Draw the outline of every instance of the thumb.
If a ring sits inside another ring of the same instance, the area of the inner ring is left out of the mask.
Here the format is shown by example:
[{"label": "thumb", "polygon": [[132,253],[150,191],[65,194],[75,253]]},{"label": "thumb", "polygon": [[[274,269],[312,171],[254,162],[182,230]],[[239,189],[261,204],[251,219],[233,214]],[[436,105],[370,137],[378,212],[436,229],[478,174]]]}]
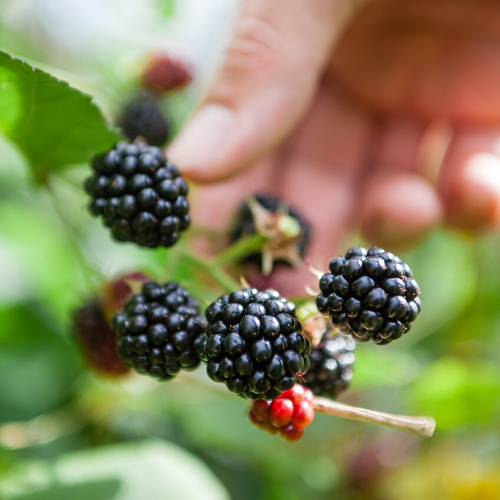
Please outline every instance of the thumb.
[{"label": "thumb", "polygon": [[245,0],[225,62],[205,102],[167,150],[169,158],[179,166],[185,176],[199,182],[217,181],[230,177],[259,159],[279,144],[289,133],[305,111],[313,96],[321,73],[328,57],[339,20],[339,4],[344,0]]}]

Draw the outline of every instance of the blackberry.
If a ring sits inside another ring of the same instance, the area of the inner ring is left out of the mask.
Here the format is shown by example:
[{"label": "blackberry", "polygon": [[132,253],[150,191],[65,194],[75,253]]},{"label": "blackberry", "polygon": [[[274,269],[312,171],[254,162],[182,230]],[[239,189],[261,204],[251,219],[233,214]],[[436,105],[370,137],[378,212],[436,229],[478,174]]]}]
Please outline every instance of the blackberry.
[{"label": "blackberry", "polygon": [[317,298],[316,303],[320,312],[331,317],[332,323],[342,331],[349,332],[357,342],[366,342],[372,340],[377,344],[383,345],[399,338],[410,330],[412,324],[421,310],[420,289],[412,274],[410,267],[393,254],[375,246],[367,250],[361,247],[354,247],[349,250],[345,256],[338,256],[329,263],[330,273],[324,274],[319,282],[321,292]]},{"label": "blackberry", "polygon": [[139,137],[145,138],[149,144],[156,146],[163,146],[168,139],[170,127],[160,109],[160,101],[153,93],[144,93],[136,97],[127,104],[123,111],[119,124],[126,136],[132,141]]},{"label": "blackberry", "polygon": [[[245,202],[240,208],[235,219],[234,226],[230,234],[231,244],[246,236],[260,232],[269,238],[271,243],[270,254],[271,263],[294,265],[305,255],[312,237],[312,229],[307,220],[294,208],[285,203],[280,197],[270,194],[255,194],[253,201],[257,203],[258,212],[252,207],[252,203]],[[280,223],[280,215],[288,216],[297,222],[297,233],[290,237],[283,233]],[[243,261],[252,262],[264,267],[262,258],[266,248],[263,252],[250,254]]]},{"label": "blackberry", "polygon": [[163,152],[160,148],[137,142],[131,144],[120,142],[111,151],[96,156],[92,162],[93,175],[85,180],[85,189],[92,199],[88,207],[91,214],[102,219],[103,223],[110,229],[113,237],[119,242],[134,242],[138,245],[153,248],[160,246],[169,247],[175,244],[180,237],[180,233],[190,226],[189,203],[187,199],[188,185],[180,175],[176,167],[165,159]]},{"label": "blackberry", "polygon": [[355,360],[354,351],[355,347],[355,343],[351,337],[338,332],[332,336],[332,328],[328,328],[324,335],[318,348],[312,348],[310,356],[310,368],[303,378],[304,384],[307,388],[311,389],[314,394],[331,398],[335,398],[347,388],[352,377],[352,367]]},{"label": "blackberry", "polygon": [[297,380],[297,376],[307,371],[309,364],[310,343],[302,334],[302,326],[295,316],[295,305],[283,298],[274,290],[266,290],[262,293],[250,288],[223,295],[206,309],[205,314],[209,324],[207,331],[206,354],[208,359],[207,374],[214,381],[224,383],[230,391],[248,399],[275,399],[283,392],[293,387]]},{"label": "blackberry", "polygon": [[118,355],[116,343],[116,335],[107,321],[100,301],[96,300],[92,300],[86,305],[75,311],[73,321],[73,328],[74,334],[78,343],[81,347],[90,366],[100,374],[118,376],[126,374],[130,371],[123,363]]},{"label": "blackberry", "polygon": [[143,284],[141,293],[132,296],[127,303],[124,312],[117,313],[113,319],[113,324],[118,336],[118,352],[125,365],[142,374],[147,374],[159,380],[170,380],[181,370],[191,371],[197,367],[204,356],[206,336],[206,321],[199,312],[198,302],[183,288],[175,282],[170,282],[163,285],[151,281]]}]

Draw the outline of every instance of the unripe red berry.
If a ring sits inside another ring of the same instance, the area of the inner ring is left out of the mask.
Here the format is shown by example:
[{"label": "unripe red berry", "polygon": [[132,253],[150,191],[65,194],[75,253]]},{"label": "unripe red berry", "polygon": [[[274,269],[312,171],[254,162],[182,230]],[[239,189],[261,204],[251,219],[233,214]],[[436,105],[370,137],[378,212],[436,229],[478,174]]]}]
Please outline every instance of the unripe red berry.
[{"label": "unripe red berry", "polygon": [[292,442],[300,440],[304,432],[304,428],[297,427],[291,423],[285,427],[280,429],[280,434],[283,439],[287,441]]},{"label": "unripe red berry", "polygon": [[119,376],[126,374],[131,370],[123,364],[118,354],[116,346],[116,335],[107,321],[103,311],[101,302],[96,299],[75,311],[74,316],[74,332],[75,338],[80,346],[89,364],[95,371],[102,375]]},{"label": "unripe red berry", "polygon": [[253,402],[252,408],[252,412],[256,419],[262,422],[267,422],[270,418],[270,412],[272,401],[262,400],[257,400]]},{"label": "unripe red berry", "polygon": [[293,403],[288,399],[283,398],[279,398],[274,400],[271,407],[270,421],[273,426],[278,427],[283,427],[290,423],[292,419],[294,408]]},{"label": "unripe red berry", "polygon": [[292,423],[297,427],[303,427],[307,426],[311,423],[314,418],[314,409],[309,401],[302,401],[295,404],[294,407],[294,412],[292,418]]},{"label": "unripe red berry", "polygon": [[282,393],[281,397],[284,398],[291,400],[293,404],[295,404],[299,402],[304,400],[305,394],[305,388],[300,384],[295,384],[292,388]]},{"label": "unripe red berry", "polygon": [[122,311],[127,301],[138,288],[144,283],[151,280],[148,276],[141,272],[131,272],[113,279],[105,284],[103,288],[102,307],[104,313],[109,322],[118,311]]},{"label": "unripe red berry", "polygon": [[304,399],[305,401],[309,401],[312,405],[314,402],[314,393],[308,388],[304,387]]},{"label": "unripe red berry", "polygon": [[142,86],[147,89],[158,92],[166,92],[179,89],[188,85],[192,79],[191,71],[183,60],[164,54],[159,54],[152,57],[148,63],[142,75]]},{"label": "unripe red berry", "polygon": [[252,410],[249,414],[249,417],[252,424],[258,428],[267,432],[272,435],[276,434],[280,431],[279,430],[271,425],[271,423],[267,421],[268,422],[259,421],[253,413]]}]

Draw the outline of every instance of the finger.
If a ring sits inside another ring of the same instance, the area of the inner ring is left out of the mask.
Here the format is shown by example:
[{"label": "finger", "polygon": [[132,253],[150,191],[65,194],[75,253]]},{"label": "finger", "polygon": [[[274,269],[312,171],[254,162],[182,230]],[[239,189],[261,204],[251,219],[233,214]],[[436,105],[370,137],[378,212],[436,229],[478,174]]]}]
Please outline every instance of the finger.
[{"label": "finger", "polygon": [[196,225],[209,228],[219,232],[227,232],[230,228],[234,217],[238,209],[244,202],[249,194],[271,191],[273,167],[274,163],[273,158],[267,158],[248,169],[239,176],[217,183],[196,185],[193,195],[195,202],[191,210],[193,219]]},{"label": "finger", "polygon": [[336,47],[332,60],[331,69],[349,92],[375,112],[396,115],[404,114],[431,120],[438,116],[462,123],[499,124],[500,95],[497,90],[500,83],[500,67],[498,60],[500,6],[499,2],[467,0],[461,2],[428,0],[387,0],[365,2],[359,13],[348,26]]},{"label": "finger", "polygon": [[361,224],[364,237],[370,242],[379,246],[395,249],[407,247],[415,243],[440,224],[443,218],[443,210],[434,186],[417,171],[420,167],[419,160],[425,130],[424,126],[414,121],[401,118],[393,118],[379,126],[377,146],[377,151],[372,160],[371,176],[366,184],[360,201],[361,211]]},{"label": "finger", "polygon": [[394,172],[413,172],[417,170],[418,160],[421,144],[425,129],[425,126],[412,119],[402,118],[389,118],[379,122],[377,126],[377,140],[375,156],[372,160],[373,166],[379,172],[393,173]]},{"label": "finger", "polygon": [[244,4],[225,63],[204,104],[169,148],[169,157],[176,162],[187,177],[199,182],[217,181],[233,175],[261,158],[283,140],[296,124],[306,109],[314,94],[320,73],[325,65],[335,31],[335,24],[338,20],[337,9],[345,2],[332,0],[248,0]]},{"label": "finger", "polygon": [[[321,87],[317,98],[301,126],[291,138],[282,161],[279,186],[282,196],[301,211],[313,227],[313,240],[307,256],[315,267],[326,270],[329,260],[342,250],[348,232],[357,222],[357,205],[362,179],[367,147],[370,142],[372,129],[371,124],[365,115],[346,101],[333,85]],[[283,269],[279,277],[289,290],[294,285],[295,294],[304,293],[304,285],[314,286],[314,280],[305,266],[297,271]]]},{"label": "finger", "polygon": [[312,226],[313,238],[304,263],[297,269],[278,266],[268,278],[252,269],[248,270],[248,281],[255,286],[276,288],[285,295],[291,296],[304,295],[306,285],[317,289],[317,280],[310,274],[306,262],[310,260],[315,267],[326,271],[329,260],[342,250],[348,232],[356,222],[357,203],[367,144],[370,142],[371,126],[365,115],[345,102],[336,89],[322,86],[313,107],[290,140],[282,157],[277,176],[280,180],[276,184],[282,197],[301,212]]},{"label": "finger", "polygon": [[442,171],[439,190],[444,203],[447,221],[451,224],[460,228],[474,231],[496,225],[500,222],[500,129],[463,129],[456,132],[446,156]]},{"label": "finger", "polygon": [[441,223],[443,216],[443,211],[440,200],[433,186],[425,179],[414,173],[377,174],[366,186],[362,201],[361,216],[361,223],[364,237],[373,244],[395,250],[413,245]]}]

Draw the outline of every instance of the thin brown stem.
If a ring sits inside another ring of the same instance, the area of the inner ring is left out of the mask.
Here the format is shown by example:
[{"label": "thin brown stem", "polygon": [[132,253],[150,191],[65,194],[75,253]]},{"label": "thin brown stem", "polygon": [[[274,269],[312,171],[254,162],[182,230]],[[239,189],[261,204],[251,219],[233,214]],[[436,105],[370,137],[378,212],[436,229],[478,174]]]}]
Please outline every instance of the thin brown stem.
[{"label": "thin brown stem", "polygon": [[351,406],[324,398],[320,397],[314,397],[314,407],[316,412],[339,417],[381,425],[405,432],[421,435],[429,438],[433,435],[436,425],[435,419],[428,417],[416,417],[390,414]]}]

